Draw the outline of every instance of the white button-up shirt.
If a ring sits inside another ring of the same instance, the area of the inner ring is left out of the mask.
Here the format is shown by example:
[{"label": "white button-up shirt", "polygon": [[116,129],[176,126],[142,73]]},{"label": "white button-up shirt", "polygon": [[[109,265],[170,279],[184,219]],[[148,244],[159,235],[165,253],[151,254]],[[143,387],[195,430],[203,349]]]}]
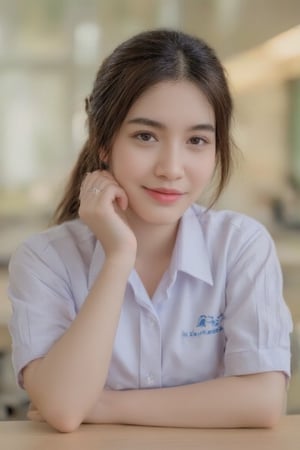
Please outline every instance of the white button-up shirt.
[{"label": "white button-up shirt", "polygon": [[[256,221],[244,215],[226,211],[206,210],[197,204],[186,211],[181,221],[170,264],[151,299],[136,271],[132,270],[127,284],[106,384],[108,389],[131,389],[173,386],[194,383],[222,376],[238,375],[280,370],[290,376],[290,344],[289,335],[292,329],[291,315],[282,297],[282,276],[273,241],[264,227]],[[34,235],[18,248],[11,259],[9,293],[13,308],[13,313],[9,326],[13,341],[13,363],[16,375],[22,386],[21,370],[31,361],[46,354],[57,339],[68,329],[82,305],[105,259],[103,248],[88,228],[78,218]],[[105,343],[99,341],[99,351]]]}]

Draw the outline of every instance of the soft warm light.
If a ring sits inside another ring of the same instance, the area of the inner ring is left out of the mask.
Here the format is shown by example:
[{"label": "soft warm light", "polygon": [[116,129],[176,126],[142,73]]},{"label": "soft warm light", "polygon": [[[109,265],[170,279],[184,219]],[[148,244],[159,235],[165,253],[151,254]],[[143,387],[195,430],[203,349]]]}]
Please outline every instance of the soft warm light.
[{"label": "soft warm light", "polygon": [[300,76],[300,26],[297,26],[267,41],[261,45],[228,60],[225,64],[233,88],[236,93],[247,90],[258,85],[274,82],[280,82],[284,80]]},{"label": "soft warm light", "polygon": [[300,26],[297,26],[275,37],[268,41],[264,44],[265,50],[268,54],[277,60],[286,60],[291,58],[300,57]]}]

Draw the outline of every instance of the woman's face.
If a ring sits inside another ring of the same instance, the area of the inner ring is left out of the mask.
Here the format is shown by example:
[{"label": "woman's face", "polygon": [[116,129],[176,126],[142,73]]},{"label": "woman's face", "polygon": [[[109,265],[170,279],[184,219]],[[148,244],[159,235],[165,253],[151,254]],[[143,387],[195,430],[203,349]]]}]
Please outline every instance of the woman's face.
[{"label": "woman's face", "polygon": [[215,133],[215,115],[212,107],[201,90],[194,84],[188,81],[165,81],[155,85],[138,98],[129,111],[114,141],[110,163],[111,172],[127,194],[129,202],[129,206],[127,214],[130,221],[137,220],[153,224],[167,225],[177,223],[187,208],[196,201],[210,181],[215,167],[216,142]]}]

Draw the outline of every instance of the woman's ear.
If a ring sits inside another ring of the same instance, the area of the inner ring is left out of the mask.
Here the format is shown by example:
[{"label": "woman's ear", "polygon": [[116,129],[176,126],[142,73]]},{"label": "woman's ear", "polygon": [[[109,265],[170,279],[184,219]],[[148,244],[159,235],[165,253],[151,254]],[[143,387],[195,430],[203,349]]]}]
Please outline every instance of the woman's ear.
[{"label": "woman's ear", "polygon": [[101,160],[100,161],[100,170],[108,170],[109,168],[108,164],[105,162]]},{"label": "woman's ear", "polygon": [[108,156],[104,150],[102,149],[100,149],[99,152],[99,166],[100,170],[108,170],[109,166],[108,161]]}]

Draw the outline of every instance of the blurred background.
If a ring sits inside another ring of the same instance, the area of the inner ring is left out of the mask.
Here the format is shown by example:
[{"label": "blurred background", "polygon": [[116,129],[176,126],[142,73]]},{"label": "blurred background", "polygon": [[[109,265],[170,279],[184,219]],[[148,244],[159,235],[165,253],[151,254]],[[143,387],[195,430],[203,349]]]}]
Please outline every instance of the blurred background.
[{"label": "blurred background", "polygon": [[300,121],[300,0],[33,0],[0,0],[0,418],[23,418],[27,400],[25,394],[15,386],[10,359],[10,340],[7,329],[10,309],[6,294],[8,261],[12,252],[21,241],[31,233],[45,228],[60,196],[66,179],[86,137],[84,99],[90,92],[97,69],[103,58],[119,43],[137,32],[154,27],[175,27],[204,38],[216,51],[227,70],[235,103],[234,138],[240,151],[232,179],[218,203],[217,208],[233,209],[250,215],[264,223],[274,238],[283,270],[285,298],[292,312],[295,328],[292,338],[292,365],[293,372],[288,399],[287,413],[300,413]]}]

